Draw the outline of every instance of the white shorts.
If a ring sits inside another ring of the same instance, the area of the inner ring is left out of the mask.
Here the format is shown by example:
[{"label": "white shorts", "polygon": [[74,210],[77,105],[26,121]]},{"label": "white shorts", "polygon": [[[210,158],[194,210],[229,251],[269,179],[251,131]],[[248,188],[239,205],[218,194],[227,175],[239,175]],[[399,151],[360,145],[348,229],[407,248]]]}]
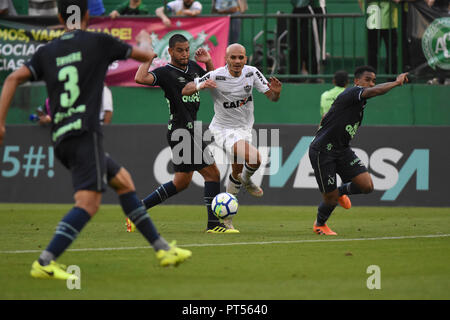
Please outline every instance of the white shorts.
[{"label": "white shorts", "polygon": [[251,144],[252,140],[252,128],[227,128],[229,129],[221,128],[209,128],[214,138],[215,142],[219,147],[223,148],[227,153],[231,152],[233,146],[236,142],[240,140],[244,140]]}]

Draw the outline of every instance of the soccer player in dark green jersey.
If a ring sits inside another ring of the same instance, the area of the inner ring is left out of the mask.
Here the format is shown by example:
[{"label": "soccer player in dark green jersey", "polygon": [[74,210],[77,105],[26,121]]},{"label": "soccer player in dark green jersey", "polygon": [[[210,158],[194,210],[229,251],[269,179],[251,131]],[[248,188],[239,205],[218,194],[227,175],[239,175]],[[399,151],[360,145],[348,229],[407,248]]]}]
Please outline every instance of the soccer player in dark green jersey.
[{"label": "soccer player in dark green jersey", "polygon": [[[354,75],[354,86],[347,89],[339,95],[323,118],[315,137],[309,148],[309,156],[323,200],[318,209],[317,218],[313,226],[313,231],[318,234],[337,235],[326,225],[327,221],[338,202],[344,207],[349,208],[351,203],[341,203],[340,199],[348,199],[347,195],[373,192],[373,183],[371,177],[366,168],[350,147],[349,142],[355,135],[362,122],[364,110],[367,99],[384,94],[396,87],[402,85],[408,81],[406,72],[398,75],[395,81],[375,85],[376,73],[371,66],[363,66],[356,69]],[[338,188],[336,182],[336,174],[340,175],[344,184]]]},{"label": "soccer player in dark green jersey", "polygon": [[46,83],[52,115],[51,135],[56,157],[71,172],[74,191],[75,205],[61,220],[52,239],[47,247],[32,265],[31,276],[37,278],[64,279],[75,279],[75,275],[67,273],[64,266],[54,261],[67,249],[98,210],[107,183],[116,191],[123,210],[155,250],[157,258],[162,266],[177,265],[190,257],[192,253],[188,250],[178,248],[173,244],[168,244],[159,234],[141,202],[137,197],[133,181],[127,170],[120,166],[114,176],[107,176],[108,166],[114,163],[103,150],[102,133],[99,117],[102,96],[103,84],[109,64],[116,60],[130,58],[143,62],[152,59],[152,54],[122,42],[106,34],[84,31],[88,24],[89,14],[87,8],[87,0],[60,0],[58,4],[60,21],[65,27],[66,31],[63,36],[41,47],[28,62],[6,78],[0,99],[0,145],[4,140],[6,115],[17,86],[29,80],[42,80]]}]

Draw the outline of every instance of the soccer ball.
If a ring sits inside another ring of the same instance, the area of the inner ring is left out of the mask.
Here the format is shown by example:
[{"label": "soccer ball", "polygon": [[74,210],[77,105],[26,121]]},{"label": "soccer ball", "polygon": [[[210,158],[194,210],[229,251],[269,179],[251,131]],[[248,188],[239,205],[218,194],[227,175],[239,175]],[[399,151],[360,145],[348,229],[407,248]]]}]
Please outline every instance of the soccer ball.
[{"label": "soccer ball", "polygon": [[230,216],[237,214],[238,208],[238,201],[234,195],[224,192],[218,194],[213,200],[211,206],[213,212],[215,216],[221,219],[224,219]]}]

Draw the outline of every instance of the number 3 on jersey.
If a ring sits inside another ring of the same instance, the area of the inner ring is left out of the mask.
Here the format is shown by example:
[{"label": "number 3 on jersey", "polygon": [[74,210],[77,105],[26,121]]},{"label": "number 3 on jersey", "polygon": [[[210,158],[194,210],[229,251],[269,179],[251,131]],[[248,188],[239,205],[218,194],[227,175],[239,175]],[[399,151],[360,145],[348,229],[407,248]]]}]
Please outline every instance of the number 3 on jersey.
[{"label": "number 3 on jersey", "polygon": [[60,95],[60,105],[66,108],[70,107],[74,104],[78,97],[80,92],[78,85],[78,69],[74,66],[66,66],[59,71],[58,76],[58,80],[64,82],[64,88],[65,92]]}]

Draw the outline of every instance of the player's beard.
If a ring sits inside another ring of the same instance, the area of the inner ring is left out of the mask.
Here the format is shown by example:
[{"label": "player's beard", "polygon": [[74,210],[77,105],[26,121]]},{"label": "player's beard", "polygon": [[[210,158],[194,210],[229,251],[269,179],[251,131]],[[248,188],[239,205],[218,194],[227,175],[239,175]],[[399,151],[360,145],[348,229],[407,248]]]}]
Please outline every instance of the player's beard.
[{"label": "player's beard", "polygon": [[176,60],[176,62],[179,66],[186,67],[188,65],[189,59],[184,60],[178,59],[180,60]]},{"label": "player's beard", "polygon": [[242,72],[243,66],[232,66],[230,67],[229,65],[229,70],[230,70],[233,76],[238,76]]}]

